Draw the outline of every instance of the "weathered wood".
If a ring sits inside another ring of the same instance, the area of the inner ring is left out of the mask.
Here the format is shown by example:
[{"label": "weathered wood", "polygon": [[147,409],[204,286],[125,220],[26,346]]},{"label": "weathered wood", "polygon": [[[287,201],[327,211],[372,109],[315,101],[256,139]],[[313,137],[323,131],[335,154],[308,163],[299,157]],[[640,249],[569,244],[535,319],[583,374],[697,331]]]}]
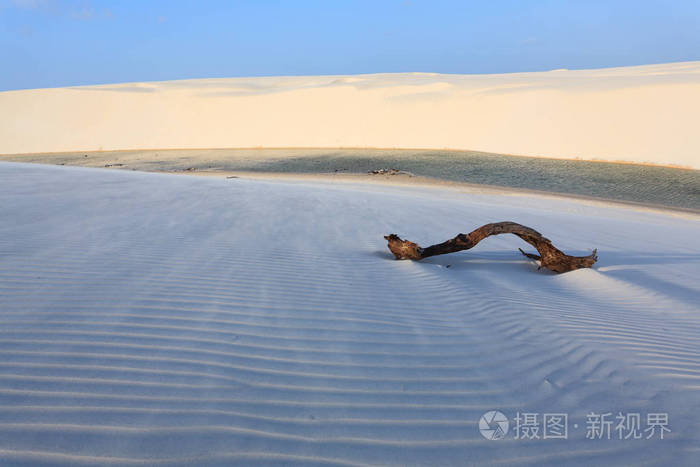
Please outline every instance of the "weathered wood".
[{"label": "weathered wood", "polygon": [[403,259],[420,260],[432,256],[456,252],[470,249],[489,236],[509,233],[516,235],[537,249],[540,255],[527,253],[520,249],[521,253],[527,257],[540,262],[540,266],[558,273],[566,272],[582,268],[590,268],[597,260],[597,250],[593,250],[590,255],[581,257],[567,255],[555,247],[551,241],[533,229],[514,222],[507,221],[488,224],[480,227],[468,234],[460,234],[453,238],[442,243],[423,248],[416,244],[407,240],[403,240],[395,234],[391,234],[384,237],[388,242],[388,247],[397,259]]}]

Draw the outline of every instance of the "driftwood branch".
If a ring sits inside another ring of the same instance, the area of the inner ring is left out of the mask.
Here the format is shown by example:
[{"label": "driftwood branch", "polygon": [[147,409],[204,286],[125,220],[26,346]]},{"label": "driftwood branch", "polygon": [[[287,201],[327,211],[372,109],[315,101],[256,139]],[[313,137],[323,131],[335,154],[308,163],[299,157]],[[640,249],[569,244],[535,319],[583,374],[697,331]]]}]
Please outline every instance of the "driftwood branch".
[{"label": "driftwood branch", "polygon": [[597,249],[587,256],[579,257],[567,255],[555,247],[549,240],[533,229],[514,222],[498,222],[484,225],[468,234],[460,234],[453,238],[442,243],[423,248],[416,244],[407,240],[403,240],[394,233],[384,237],[388,240],[388,247],[397,259],[403,259],[420,260],[432,256],[456,252],[473,248],[482,240],[490,236],[509,233],[516,235],[534,247],[539,252],[539,256],[534,254],[527,253],[520,249],[521,253],[527,257],[540,262],[540,266],[556,272],[561,273],[583,268],[590,268],[597,260]]}]

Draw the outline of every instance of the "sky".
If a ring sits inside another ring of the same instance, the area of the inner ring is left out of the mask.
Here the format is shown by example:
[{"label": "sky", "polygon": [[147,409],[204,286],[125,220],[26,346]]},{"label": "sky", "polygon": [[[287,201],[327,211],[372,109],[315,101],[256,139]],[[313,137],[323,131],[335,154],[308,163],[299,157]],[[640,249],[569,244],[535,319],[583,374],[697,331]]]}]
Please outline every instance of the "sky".
[{"label": "sky", "polygon": [[198,78],[288,75],[327,75],[396,72],[472,73],[498,73],[593,68],[700,60],[700,0],[289,0],[170,1],[46,0],[0,0],[0,90]]}]

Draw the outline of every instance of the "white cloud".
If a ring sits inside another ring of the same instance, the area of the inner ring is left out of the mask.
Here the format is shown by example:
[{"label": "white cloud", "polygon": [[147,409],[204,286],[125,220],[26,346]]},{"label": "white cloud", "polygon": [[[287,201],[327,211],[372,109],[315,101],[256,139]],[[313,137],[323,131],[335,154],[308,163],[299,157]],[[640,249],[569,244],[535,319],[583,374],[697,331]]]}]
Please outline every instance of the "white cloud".
[{"label": "white cloud", "polygon": [[38,9],[43,8],[48,6],[50,2],[49,0],[10,0],[10,3],[14,6],[19,8],[30,9]]},{"label": "white cloud", "polygon": [[82,20],[88,20],[94,17],[94,10],[90,7],[82,7],[78,9],[71,12],[71,17],[75,19]]},{"label": "white cloud", "polygon": [[90,0],[0,0],[0,7],[7,6],[28,10],[35,10],[48,15],[61,17],[67,17],[76,20],[89,20],[101,18],[109,19],[114,17],[112,10],[106,8],[99,11],[95,10]]}]

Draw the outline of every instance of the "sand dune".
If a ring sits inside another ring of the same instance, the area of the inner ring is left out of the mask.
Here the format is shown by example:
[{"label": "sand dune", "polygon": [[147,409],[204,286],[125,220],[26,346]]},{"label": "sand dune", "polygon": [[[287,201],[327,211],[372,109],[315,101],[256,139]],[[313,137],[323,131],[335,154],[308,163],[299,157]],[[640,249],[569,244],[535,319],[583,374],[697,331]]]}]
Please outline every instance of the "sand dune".
[{"label": "sand dune", "polygon": [[700,106],[700,61],[610,69],[486,75],[447,75],[423,73],[329,76],[209,79],[0,92],[0,154],[156,148],[317,147],[451,148],[547,157],[616,160],[677,165],[700,168],[700,134],[697,130],[697,110]]},{"label": "sand dune", "polygon": [[[595,464],[696,465],[700,457],[700,329],[698,272],[700,227],[697,216],[654,212],[531,195],[453,192],[445,189],[334,183],[205,178],[7,163],[0,163],[0,213],[11,221],[0,224],[0,464],[15,465],[430,465],[591,465]],[[538,228],[566,251],[582,254],[597,246],[601,258],[596,268],[558,276],[540,271],[518,253],[519,238],[490,238],[472,251],[414,263],[391,260],[382,235],[393,231],[420,242],[438,241],[486,222],[510,219]],[[476,428],[480,415],[495,408],[514,418],[516,412],[567,412],[570,418],[569,440],[485,440]],[[587,412],[668,412],[671,431],[664,440],[593,440],[584,438]]]}]

